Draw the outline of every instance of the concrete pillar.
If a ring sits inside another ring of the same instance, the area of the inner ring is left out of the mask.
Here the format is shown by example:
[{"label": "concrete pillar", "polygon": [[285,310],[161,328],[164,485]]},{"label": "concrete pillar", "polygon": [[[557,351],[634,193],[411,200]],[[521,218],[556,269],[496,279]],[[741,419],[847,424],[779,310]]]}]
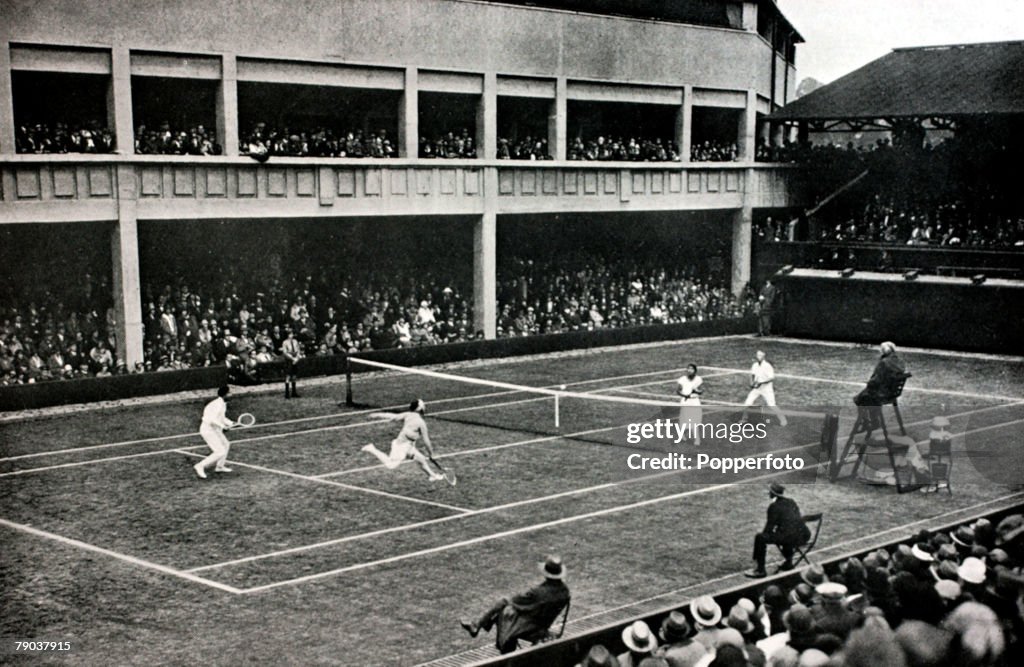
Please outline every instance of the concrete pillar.
[{"label": "concrete pillar", "polygon": [[550,154],[554,159],[563,161],[568,159],[567,112],[567,78],[561,76],[556,78],[555,98],[551,104],[548,122],[548,146]]},{"label": "concrete pillar", "polygon": [[483,159],[496,159],[498,146],[497,127],[497,77],[495,72],[488,72],[484,74],[483,91],[478,103],[476,121],[477,157]]},{"label": "concrete pillar", "polygon": [[677,143],[680,153],[681,161],[685,163],[691,161],[692,137],[693,86],[688,84],[684,86],[682,104],[677,115],[676,131]]},{"label": "concrete pillar", "polygon": [[747,31],[756,32],[757,30],[758,18],[758,2],[744,2],[742,6],[742,29]]},{"label": "concrete pillar", "polygon": [[484,171],[484,213],[474,222],[473,237],[474,276],[473,293],[473,305],[474,309],[473,324],[476,331],[482,331],[488,340],[496,338],[497,300],[496,229],[497,167],[486,167]]},{"label": "concrete pillar", "polygon": [[237,80],[237,60],[235,54],[222,54],[222,74],[216,102],[217,128],[217,138],[222,147],[223,155],[230,156],[239,156],[239,130]]},{"label": "concrete pillar", "polygon": [[116,153],[124,155],[130,155],[135,153],[131,77],[130,54],[128,48],[116,46],[111,49],[111,76],[108,88],[107,103],[108,125],[115,135]]},{"label": "concrete pillar", "polygon": [[11,71],[10,46],[8,40],[2,40],[0,44],[0,154],[16,154],[14,111],[13,104],[13,92]]},{"label": "concrete pillar", "polygon": [[111,245],[113,272],[112,288],[116,325],[117,358],[125,363],[130,371],[143,358],[143,327],[141,307],[141,289],[138,245],[137,208],[138,185],[135,168],[129,165],[118,165],[117,169],[118,217],[111,235]]},{"label": "concrete pillar", "polygon": [[733,212],[732,226],[731,290],[735,295],[739,295],[750,281],[751,269],[752,219],[752,207],[745,206]]},{"label": "concrete pillar", "polygon": [[757,129],[757,112],[756,108],[757,98],[756,91],[748,89],[746,99],[746,106],[740,117],[737,142],[741,161],[754,161],[756,153]]},{"label": "concrete pillar", "polygon": [[416,66],[410,66],[405,68],[405,86],[399,109],[399,130],[398,145],[399,157],[408,158],[414,158],[418,157],[419,132],[418,127],[419,114],[418,109],[418,72]]}]

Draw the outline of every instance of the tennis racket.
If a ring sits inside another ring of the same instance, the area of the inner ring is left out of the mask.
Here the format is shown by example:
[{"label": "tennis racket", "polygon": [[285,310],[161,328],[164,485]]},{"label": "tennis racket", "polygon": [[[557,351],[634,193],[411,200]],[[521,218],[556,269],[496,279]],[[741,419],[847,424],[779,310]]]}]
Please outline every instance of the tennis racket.
[{"label": "tennis racket", "polygon": [[250,427],[256,424],[256,420],[253,414],[249,413],[242,413],[236,421],[236,427]]},{"label": "tennis racket", "polygon": [[454,486],[457,484],[457,477],[454,471],[444,467],[440,464],[431,456],[430,460],[442,473],[445,479],[449,485]]}]

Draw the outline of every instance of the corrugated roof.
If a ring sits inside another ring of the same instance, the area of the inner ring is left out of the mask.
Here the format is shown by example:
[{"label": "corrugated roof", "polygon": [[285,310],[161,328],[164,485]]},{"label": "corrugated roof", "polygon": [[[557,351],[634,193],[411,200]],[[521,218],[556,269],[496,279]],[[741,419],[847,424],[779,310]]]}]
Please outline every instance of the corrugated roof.
[{"label": "corrugated roof", "polygon": [[870,119],[913,116],[947,116],[989,114],[1024,113],[1024,41],[898,49],[791,103],[769,116],[774,120]]}]

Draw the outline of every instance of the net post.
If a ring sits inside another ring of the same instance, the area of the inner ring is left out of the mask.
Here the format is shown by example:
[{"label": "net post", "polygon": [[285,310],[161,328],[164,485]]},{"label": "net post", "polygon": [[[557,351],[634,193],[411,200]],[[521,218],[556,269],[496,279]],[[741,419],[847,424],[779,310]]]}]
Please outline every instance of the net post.
[{"label": "net post", "polygon": [[352,379],[351,363],[349,354],[346,352],[344,361],[346,389],[345,400],[346,406],[350,407],[354,406]]},{"label": "net post", "polygon": [[560,429],[560,394],[556,393],[554,397],[555,417],[555,427]]}]

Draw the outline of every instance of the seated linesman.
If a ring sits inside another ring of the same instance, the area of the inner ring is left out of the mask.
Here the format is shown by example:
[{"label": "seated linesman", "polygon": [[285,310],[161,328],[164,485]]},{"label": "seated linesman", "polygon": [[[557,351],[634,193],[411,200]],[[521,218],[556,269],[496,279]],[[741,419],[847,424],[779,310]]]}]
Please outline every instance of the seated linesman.
[{"label": "seated linesman", "polygon": [[545,638],[550,627],[570,602],[570,593],[564,582],[565,572],[561,558],[557,556],[549,556],[539,567],[545,578],[542,583],[510,599],[502,597],[475,622],[460,620],[461,626],[474,638],[482,630],[487,633],[496,624],[496,646],[502,654],[516,651],[520,639],[536,643]]},{"label": "seated linesman", "polygon": [[770,503],[767,510],[767,519],[764,529],[755,535],[753,555],[756,567],[745,575],[752,578],[759,578],[767,576],[765,564],[767,545],[774,544],[780,547],[785,561],[778,570],[783,571],[793,569],[792,559],[795,547],[805,544],[810,539],[810,531],[804,522],[796,502],[785,496],[785,485],[774,481],[769,488]]}]

